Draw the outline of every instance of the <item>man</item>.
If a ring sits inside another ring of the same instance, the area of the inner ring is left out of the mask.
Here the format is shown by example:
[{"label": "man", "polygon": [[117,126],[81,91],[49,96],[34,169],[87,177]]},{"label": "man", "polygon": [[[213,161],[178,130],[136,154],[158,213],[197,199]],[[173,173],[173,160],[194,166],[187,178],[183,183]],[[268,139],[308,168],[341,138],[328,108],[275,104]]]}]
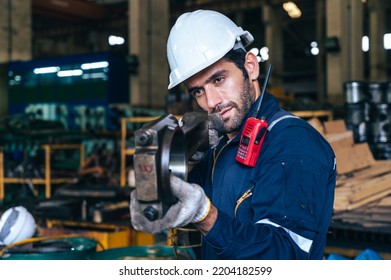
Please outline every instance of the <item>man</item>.
[{"label": "man", "polygon": [[203,234],[202,259],[322,259],[326,241],[326,235],[332,215],[336,175],[335,156],[330,146],[319,133],[306,122],[281,110],[276,99],[268,93],[264,95],[258,118],[264,118],[270,125],[255,167],[245,165],[235,160],[243,128],[248,118],[252,117],[260,101],[261,90],[258,80],[260,70],[256,56],[243,48],[253,41],[253,35],[239,27],[224,15],[213,11],[199,10],[181,15],[171,31],[168,41],[168,58],[171,70],[169,89],[183,82],[190,94],[194,96],[199,106],[210,114],[217,114],[223,122],[223,136],[216,147],[212,147],[203,160],[191,170],[188,180],[191,184],[172,176],[171,187],[179,201],[171,207],[162,219],[150,223],[138,210],[138,203],[133,192],[131,200],[131,215],[133,226],[137,229],[152,232],[158,232],[192,223]]}]

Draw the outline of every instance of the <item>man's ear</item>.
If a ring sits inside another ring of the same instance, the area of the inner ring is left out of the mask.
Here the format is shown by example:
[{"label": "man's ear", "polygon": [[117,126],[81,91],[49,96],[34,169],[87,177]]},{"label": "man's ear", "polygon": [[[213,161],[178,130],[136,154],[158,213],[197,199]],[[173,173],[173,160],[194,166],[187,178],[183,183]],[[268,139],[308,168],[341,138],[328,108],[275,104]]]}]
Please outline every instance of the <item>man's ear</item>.
[{"label": "man's ear", "polygon": [[260,71],[259,64],[256,55],[251,52],[247,52],[245,57],[245,61],[244,65],[246,70],[247,70],[249,77],[251,80],[255,80],[258,79]]}]

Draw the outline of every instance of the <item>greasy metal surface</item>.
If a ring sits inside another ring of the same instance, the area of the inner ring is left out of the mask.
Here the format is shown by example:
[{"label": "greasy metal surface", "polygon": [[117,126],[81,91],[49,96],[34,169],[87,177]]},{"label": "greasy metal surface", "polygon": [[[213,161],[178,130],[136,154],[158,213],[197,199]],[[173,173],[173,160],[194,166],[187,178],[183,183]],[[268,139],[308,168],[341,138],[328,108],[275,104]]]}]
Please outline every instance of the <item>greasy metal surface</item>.
[{"label": "greasy metal surface", "polygon": [[141,203],[141,210],[148,219],[154,220],[162,218],[167,209],[174,203],[175,199],[172,195],[169,180],[169,176],[172,158],[172,167],[179,177],[186,177],[187,171],[185,159],[185,146],[184,135],[175,117],[171,115],[168,115],[146,124],[140,129],[136,131],[135,135],[136,147],[135,145],[134,166],[137,194],[137,198]]},{"label": "greasy metal surface", "polygon": [[135,144],[134,166],[137,194],[137,198],[141,204],[141,210],[149,220],[154,220],[162,218],[169,207],[176,202],[176,198],[171,194],[170,179],[170,173],[186,180],[188,171],[187,162],[190,156],[196,151],[200,149],[204,149],[208,147],[208,122],[207,113],[189,113],[184,119],[183,126],[179,126],[178,120],[171,114],[163,116],[158,119],[146,124],[140,129],[135,132]]}]

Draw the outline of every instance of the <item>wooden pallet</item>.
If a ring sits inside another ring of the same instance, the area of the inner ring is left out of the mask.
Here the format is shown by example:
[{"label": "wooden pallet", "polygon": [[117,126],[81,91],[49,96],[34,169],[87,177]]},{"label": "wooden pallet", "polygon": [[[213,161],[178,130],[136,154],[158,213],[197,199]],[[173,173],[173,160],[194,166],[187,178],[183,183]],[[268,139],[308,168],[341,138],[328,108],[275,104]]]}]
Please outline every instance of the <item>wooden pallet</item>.
[{"label": "wooden pallet", "polygon": [[391,161],[376,161],[376,163],[369,167],[355,172],[347,176],[338,179],[335,194],[334,210],[337,211],[352,210],[373,202],[379,201],[391,194]]},{"label": "wooden pallet", "polygon": [[353,133],[345,128],[345,124],[343,120],[338,120],[328,121],[321,123],[315,120],[310,120],[309,123],[322,133],[333,149],[337,160],[337,171],[338,175],[335,193],[335,197],[334,210],[338,212],[356,209],[374,202],[378,202],[384,198],[391,194],[391,161],[383,160],[375,160],[367,143],[354,143]]}]

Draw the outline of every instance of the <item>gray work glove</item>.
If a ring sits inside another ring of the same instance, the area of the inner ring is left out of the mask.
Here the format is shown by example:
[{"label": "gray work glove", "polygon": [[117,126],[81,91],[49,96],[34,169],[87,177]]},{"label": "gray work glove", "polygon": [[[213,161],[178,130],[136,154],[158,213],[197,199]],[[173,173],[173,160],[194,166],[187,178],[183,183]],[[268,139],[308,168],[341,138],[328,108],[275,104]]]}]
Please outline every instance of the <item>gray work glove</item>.
[{"label": "gray work glove", "polygon": [[[209,128],[208,132],[209,142],[209,146],[210,148],[214,148],[219,144],[220,138],[220,133],[223,131],[224,123],[220,116],[217,114],[212,114],[208,115],[208,124]],[[205,156],[206,151],[197,151],[192,155],[190,160],[193,162],[198,162],[202,160]]]},{"label": "gray work glove", "polygon": [[149,221],[142,213],[139,206],[139,203],[136,197],[136,190],[131,193],[130,207],[131,221],[133,226],[136,230],[153,233],[161,232],[170,229],[184,226],[191,223],[196,223],[205,219],[209,212],[211,203],[201,187],[195,184],[191,184],[171,174],[170,180],[172,193],[178,198],[178,202],[170,207],[163,218],[153,221]]},{"label": "gray work glove", "polygon": [[224,126],[224,122],[219,114],[211,114],[208,116],[209,132],[209,146],[213,148],[217,146],[220,140],[220,133],[223,132]]}]

